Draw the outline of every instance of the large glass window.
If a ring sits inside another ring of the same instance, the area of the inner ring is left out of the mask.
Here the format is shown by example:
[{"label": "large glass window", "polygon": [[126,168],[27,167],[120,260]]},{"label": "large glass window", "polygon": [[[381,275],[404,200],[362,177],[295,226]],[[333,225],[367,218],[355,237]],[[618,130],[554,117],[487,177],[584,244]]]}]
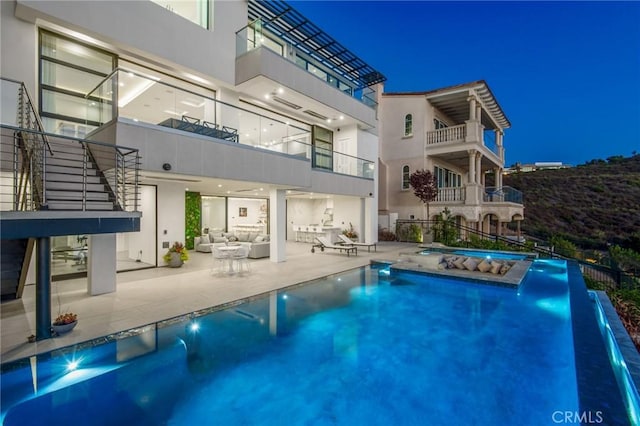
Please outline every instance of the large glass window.
[{"label": "large glass window", "polygon": [[313,167],[333,170],[333,132],[327,129],[317,126],[313,126],[312,135],[313,133],[313,143],[315,154],[313,157]]},{"label": "large glass window", "polygon": [[410,189],[410,169],[408,165],[404,165],[402,169],[402,181],[401,188],[402,190],[406,190]]},{"label": "large glass window", "polygon": [[151,0],[155,3],[178,15],[179,15],[205,28],[209,28],[209,0]]},{"label": "large glass window", "polygon": [[113,70],[115,62],[114,56],[100,50],[46,31],[40,31],[40,82],[39,86],[40,94],[40,101],[39,110],[46,131],[81,138],[100,124],[97,117],[88,116],[87,101],[85,97],[97,84]]},{"label": "large glass window", "polygon": [[410,136],[414,133],[413,132],[412,114],[406,114],[404,120],[404,136]]}]

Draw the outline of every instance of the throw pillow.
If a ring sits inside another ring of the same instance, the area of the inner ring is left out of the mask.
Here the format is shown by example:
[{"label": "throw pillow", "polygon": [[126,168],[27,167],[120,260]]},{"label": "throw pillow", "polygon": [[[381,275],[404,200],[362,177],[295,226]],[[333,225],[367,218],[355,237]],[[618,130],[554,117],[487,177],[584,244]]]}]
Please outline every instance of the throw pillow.
[{"label": "throw pillow", "polygon": [[236,236],[232,235],[228,237],[227,236],[227,240],[230,242],[234,242],[239,240],[238,239]]},{"label": "throw pillow", "polygon": [[249,241],[249,234],[247,233],[238,233],[237,237],[237,241],[245,242]]},{"label": "throw pillow", "polygon": [[213,243],[226,243],[227,241],[228,240],[224,237],[214,237],[213,239]]},{"label": "throw pillow", "polygon": [[464,270],[465,268],[464,263],[467,259],[467,258],[460,256],[462,257],[459,257],[453,262],[455,267],[458,269]]},{"label": "throw pillow", "polygon": [[453,256],[446,259],[447,267],[449,269],[454,269],[456,266],[454,262],[456,261],[457,257]]},{"label": "throw pillow", "polygon": [[265,235],[264,237],[264,241],[270,241],[270,237],[269,235]]},{"label": "throw pillow", "polygon": [[259,235],[255,237],[254,242],[262,242],[264,241],[264,237],[261,235]]},{"label": "throw pillow", "polygon": [[210,241],[209,234],[202,234],[200,238],[200,244],[206,244],[210,243]]},{"label": "throw pillow", "polygon": [[489,262],[485,259],[483,259],[481,263],[478,266],[477,264],[477,269],[483,273],[489,271],[491,268],[492,267],[490,262]]},{"label": "throw pillow", "polygon": [[493,261],[491,263],[491,267],[490,272],[493,274],[497,274],[499,273],[502,266],[503,266],[501,262]]},{"label": "throw pillow", "polygon": [[511,266],[505,263],[501,268],[500,270],[500,274],[504,275],[505,274],[508,272]]},{"label": "throw pillow", "polygon": [[463,265],[467,270],[472,271],[476,270],[477,267],[479,262],[475,259],[470,257],[464,261],[463,264]]}]

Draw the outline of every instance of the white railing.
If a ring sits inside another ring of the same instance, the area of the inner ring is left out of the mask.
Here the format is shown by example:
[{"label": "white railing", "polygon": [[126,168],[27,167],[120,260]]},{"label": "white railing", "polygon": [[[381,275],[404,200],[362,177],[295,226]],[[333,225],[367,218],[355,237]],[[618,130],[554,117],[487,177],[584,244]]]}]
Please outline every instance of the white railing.
[{"label": "white railing", "polygon": [[466,134],[466,124],[459,125],[445,128],[432,131],[428,131],[426,135],[426,141],[427,145],[443,143],[460,142],[464,142]]},{"label": "white railing", "polygon": [[435,200],[437,202],[463,202],[465,199],[465,191],[464,187],[452,187],[450,188],[439,188],[437,196]]}]

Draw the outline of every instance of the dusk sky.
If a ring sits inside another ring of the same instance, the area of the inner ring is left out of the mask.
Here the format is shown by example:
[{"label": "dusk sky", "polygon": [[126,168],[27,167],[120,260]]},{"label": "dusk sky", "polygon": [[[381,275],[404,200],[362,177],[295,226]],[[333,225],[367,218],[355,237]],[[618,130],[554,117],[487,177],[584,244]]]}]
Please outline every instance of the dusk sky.
[{"label": "dusk sky", "polygon": [[294,8],[386,77],[385,92],[422,91],[485,79],[512,125],[505,133],[506,164],[554,161],[577,165],[592,159],[621,155],[628,157],[635,151],[640,153],[640,2],[500,2],[368,1],[288,1]]}]

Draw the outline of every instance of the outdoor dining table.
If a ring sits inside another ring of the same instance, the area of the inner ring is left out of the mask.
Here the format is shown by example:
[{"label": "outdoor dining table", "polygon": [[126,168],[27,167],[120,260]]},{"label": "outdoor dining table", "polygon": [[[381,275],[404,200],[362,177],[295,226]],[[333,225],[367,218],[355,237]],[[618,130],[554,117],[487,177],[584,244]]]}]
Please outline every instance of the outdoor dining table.
[{"label": "outdoor dining table", "polygon": [[236,244],[238,245],[231,245],[220,247],[218,247],[218,250],[222,252],[226,255],[229,262],[228,274],[232,274],[236,272],[234,271],[233,266],[233,253],[242,247],[240,244]]}]

